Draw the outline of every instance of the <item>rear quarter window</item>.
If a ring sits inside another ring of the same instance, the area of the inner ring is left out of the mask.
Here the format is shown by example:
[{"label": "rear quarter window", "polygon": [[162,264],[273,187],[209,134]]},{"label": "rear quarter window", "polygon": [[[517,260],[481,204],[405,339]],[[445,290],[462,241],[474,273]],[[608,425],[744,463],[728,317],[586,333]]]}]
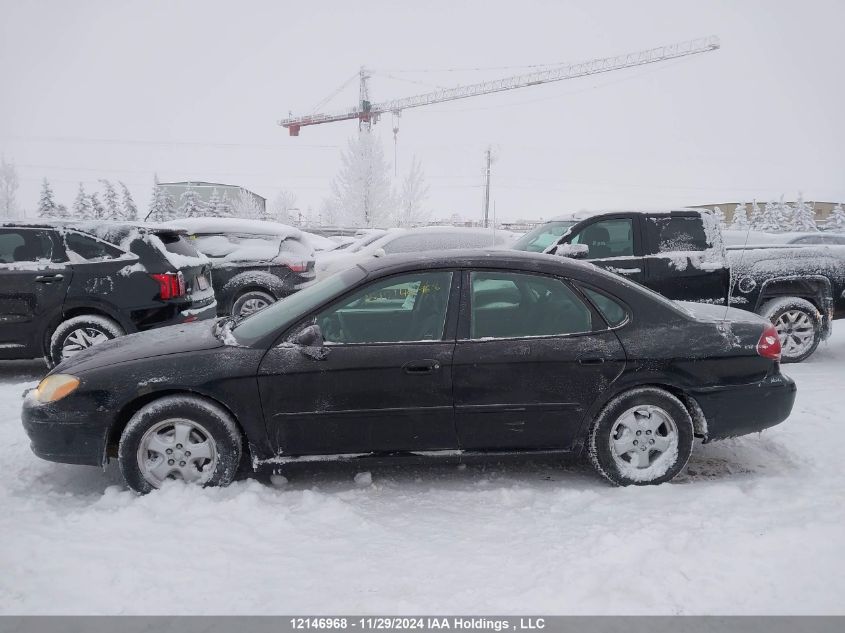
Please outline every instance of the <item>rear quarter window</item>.
[{"label": "rear quarter window", "polygon": [[68,251],[77,255],[84,260],[89,261],[94,261],[120,258],[126,254],[118,248],[95,238],[71,231],[65,235],[65,244]]}]

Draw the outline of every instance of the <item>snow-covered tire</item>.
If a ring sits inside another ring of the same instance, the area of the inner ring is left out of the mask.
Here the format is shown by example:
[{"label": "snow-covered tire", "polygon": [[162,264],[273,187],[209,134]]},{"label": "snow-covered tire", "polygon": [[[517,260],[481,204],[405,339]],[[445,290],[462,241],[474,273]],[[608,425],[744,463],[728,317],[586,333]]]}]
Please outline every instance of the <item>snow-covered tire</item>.
[{"label": "snow-covered tire", "polygon": [[127,484],[136,492],[147,493],[161,486],[164,480],[172,478],[204,486],[227,486],[233,481],[241,461],[242,437],[235,421],[230,414],[217,404],[202,397],[185,394],[165,396],[142,407],[130,420],[121,435],[118,451],[120,469]]},{"label": "snow-covered tire", "polygon": [[274,301],[285,295],[285,286],[280,278],[266,271],[255,270],[253,271],[245,271],[231,278],[220,290],[218,297],[224,311],[231,315],[237,315],[234,309],[236,300],[245,293],[252,291],[259,291],[272,296]]},{"label": "snow-covered tire", "polygon": [[611,400],[602,410],[591,425],[587,443],[588,457],[594,468],[609,481],[619,486],[660,484],[671,480],[684,468],[692,452],[694,430],[693,421],[687,409],[679,399],[662,389],[654,387],[642,387],[620,394]]},{"label": "snow-covered tire", "polygon": [[785,363],[801,362],[814,353],[822,338],[822,316],[817,307],[805,299],[794,297],[782,297],[770,301],[763,305],[759,312],[761,316],[772,322],[779,334],[782,349],[781,361]]},{"label": "snow-covered tire", "polygon": [[47,357],[47,362],[51,367],[81,351],[125,334],[123,328],[114,320],[104,316],[92,314],[86,314],[73,317],[60,323],[51,335]]},{"label": "snow-covered tire", "polygon": [[270,293],[258,290],[249,290],[236,297],[233,303],[231,314],[236,317],[245,317],[261,310],[270,305],[276,301],[275,297]]}]

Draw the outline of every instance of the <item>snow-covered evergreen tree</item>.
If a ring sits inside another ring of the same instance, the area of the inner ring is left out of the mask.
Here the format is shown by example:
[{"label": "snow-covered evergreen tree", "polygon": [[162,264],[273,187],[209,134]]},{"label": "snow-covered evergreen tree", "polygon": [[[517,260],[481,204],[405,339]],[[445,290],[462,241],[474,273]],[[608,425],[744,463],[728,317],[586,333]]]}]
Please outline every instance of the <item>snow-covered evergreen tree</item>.
[{"label": "snow-covered evergreen tree", "polygon": [[122,190],[122,197],[120,211],[123,220],[134,221],[138,219],[139,214],[137,206],[128,188],[124,182],[118,181]]},{"label": "snow-covered evergreen tree", "polygon": [[297,198],[295,194],[286,190],[281,190],[272,201],[269,214],[270,218],[278,222],[286,224],[294,224],[296,219],[292,217],[290,211],[296,208],[296,202]]},{"label": "snow-covered evergreen tree", "polygon": [[746,230],[749,228],[749,224],[745,204],[738,204],[734,210],[732,221],[730,228],[736,230]]},{"label": "snow-covered evergreen tree", "polygon": [[99,198],[98,194],[95,192],[89,196],[90,218],[99,220],[106,219],[106,210]]},{"label": "snow-covered evergreen tree", "polygon": [[42,183],[42,187],[37,212],[39,217],[50,218],[57,217],[57,206],[53,198],[53,192],[48,181],[45,177]]},{"label": "snow-covered evergreen tree", "polygon": [[392,189],[388,165],[385,160],[382,146],[370,130],[361,130],[358,136],[350,139],[347,149],[341,156],[341,168],[332,184],[331,196],[334,200],[325,207],[334,209],[338,216],[337,223],[350,226],[362,226],[371,227],[388,225],[396,207],[396,196]]},{"label": "snow-covered evergreen tree", "polygon": [[208,201],[206,205],[206,215],[212,217],[219,216],[219,207],[221,202],[219,193],[217,189],[218,188],[214,188]]},{"label": "snow-covered evergreen tree", "polygon": [[101,179],[100,182],[103,187],[103,205],[105,208],[105,218],[112,220],[122,219],[122,214],[119,206],[117,193],[111,182],[105,179]]},{"label": "snow-covered evergreen tree", "polygon": [[424,222],[429,217],[429,212],[425,209],[424,204],[428,196],[429,188],[425,181],[425,176],[420,161],[414,156],[408,173],[403,181],[400,207],[397,226],[408,227]]},{"label": "snow-covered evergreen tree", "polygon": [[219,217],[234,217],[235,213],[231,202],[228,196],[228,192],[224,190],[222,198],[217,206],[216,213]]},{"label": "snow-covered evergreen tree", "polygon": [[718,205],[713,208],[713,216],[717,223],[720,227],[724,227],[726,223],[725,220],[725,214]]},{"label": "snow-covered evergreen tree", "polygon": [[163,222],[172,220],[176,218],[175,202],[172,196],[160,185],[157,177],[155,177],[153,190],[148,213],[146,217],[147,221],[156,222]]},{"label": "snow-covered evergreen tree", "polygon": [[778,204],[773,201],[769,201],[765,205],[758,225],[753,228],[762,231],[774,232],[783,230],[780,224],[780,217]]},{"label": "snow-covered evergreen tree", "polygon": [[92,216],[92,211],[89,198],[85,191],[83,184],[80,182],[78,192],[72,207],[72,217],[75,219],[90,219]]},{"label": "snow-covered evergreen tree", "polygon": [[200,197],[197,191],[189,187],[180,195],[180,206],[178,212],[178,216],[183,218],[200,217],[206,214],[206,206],[204,202]]},{"label": "snow-covered evergreen tree", "polygon": [[0,217],[9,218],[13,218],[17,217],[18,210],[16,197],[19,184],[16,167],[13,162],[7,162],[5,157],[0,157]]},{"label": "snow-covered evergreen tree", "polygon": [[55,212],[55,217],[61,219],[70,218],[70,213],[66,205],[62,204],[57,204]]},{"label": "snow-covered evergreen tree", "polygon": [[253,195],[242,189],[233,204],[234,216],[239,218],[252,219],[260,219],[265,215],[264,211]]},{"label": "snow-covered evergreen tree", "polygon": [[759,230],[762,225],[763,221],[763,213],[755,198],[752,202],[750,215],[748,216],[749,224],[752,228],[752,229]]},{"label": "snow-covered evergreen tree", "polygon": [[776,205],[777,225],[779,231],[788,231],[792,229],[794,210],[790,204],[784,201],[784,197],[782,194]]},{"label": "snow-covered evergreen tree", "polygon": [[841,203],[838,203],[832,210],[824,225],[826,230],[837,231],[845,231],[845,212]]},{"label": "snow-covered evergreen tree", "polygon": [[803,232],[819,231],[815,220],[815,213],[814,208],[803,199],[803,195],[799,192],[798,197],[795,202],[791,226],[792,230]]}]

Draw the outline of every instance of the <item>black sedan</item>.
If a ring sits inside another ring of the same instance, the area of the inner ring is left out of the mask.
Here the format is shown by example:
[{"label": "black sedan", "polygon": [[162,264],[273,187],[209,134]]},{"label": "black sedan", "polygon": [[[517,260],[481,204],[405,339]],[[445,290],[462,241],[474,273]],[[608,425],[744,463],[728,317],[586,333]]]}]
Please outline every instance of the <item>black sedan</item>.
[{"label": "black sedan", "polygon": [[510,252],[440,252],[407,258],[383,257],[352,268],[305,289],[245,319],[177,326],[116,339],[58,365],[24,400],[23,422],[37,456],[54,461],[98,465],[116,457],[128,485],[144,493],[173,478],[206,485],[227,485],[241,467],[277,469],[289,462],[332,459],[361,460],[465,459],[504,452],[585,452],[598,471],[614,484],[656,484],[670,480],[686,465],[696,435],[706,441],[759,431],[783,421],[792,410],[796,384],[779,371],[780,340],[770,323],[750,313],[716,306],[677,303],[593,265],[550,255]]}]

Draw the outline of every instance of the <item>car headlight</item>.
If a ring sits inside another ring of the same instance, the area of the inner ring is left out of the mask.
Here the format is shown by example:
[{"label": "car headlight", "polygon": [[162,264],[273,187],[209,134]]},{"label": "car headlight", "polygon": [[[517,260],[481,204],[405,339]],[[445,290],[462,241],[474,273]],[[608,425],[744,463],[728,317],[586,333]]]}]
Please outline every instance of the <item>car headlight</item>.
[{"label": "car headlight", "polygon": [[57,401],[72,393],[79,386],[80,382],[79,378],[66,374],[54,374],[43,379],[36,388],[34,394],[35,399],[42,403],[48,403]]}]

